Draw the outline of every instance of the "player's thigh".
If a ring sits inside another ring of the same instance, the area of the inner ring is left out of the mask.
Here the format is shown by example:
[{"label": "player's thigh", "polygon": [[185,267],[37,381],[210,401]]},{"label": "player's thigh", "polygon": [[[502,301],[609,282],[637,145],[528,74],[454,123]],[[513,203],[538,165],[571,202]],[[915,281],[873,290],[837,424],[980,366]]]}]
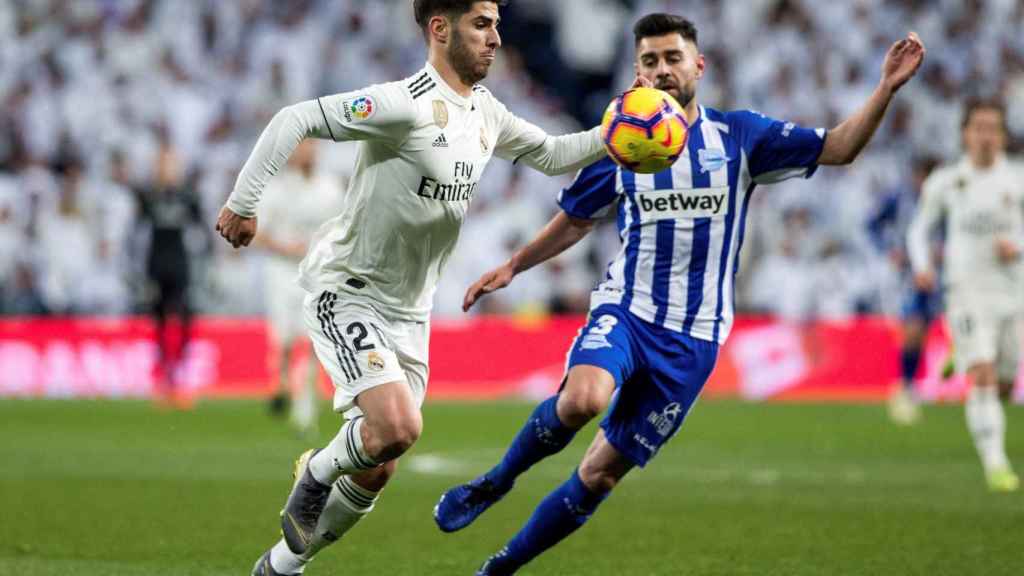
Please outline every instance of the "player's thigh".
[{"label": "player's thigh", "polygon": [[1003,316],[999,323],[998,336],[998,346],[996,364],[997,377],[1000,382],[1015,382],[1020,359],[1019,315],[1014,314]]},{"label": "player's thigh", "polygon": [[998,323],[996,315],[986,310],[983,306],[973,305],[968,302],[958,303],[950,305],[947,315],[947,322],[953,341],[955,361],[958,369],[966,373],[974,367],[994,363],[996,359],[998,347]]},{"label": "player's thigh", "polygon": [[[393,345],[389,343],[385,331],[390,329],[389,322],[373,310],[372,306],[349,295],[325,292],[307,295],[303,306],[306,325],[316,354],[335,387],[334,409],[350,417],[358,416],[362,411],[355,400],[368,390],[388,384],[406,383],[407,377]],[[394,393],[409,396],[408,391]]]},{"label": "player's thigh", "polygon": [[588,488],[597,493],[605,493],[611,490],[635,465],[631,458],[624,454],[608,441],[604,430],[598,429],[593,441],[588,448],[579,468],[579,474],[582,481]]},{"label": "player's thigh", "polygon": [[418,439],[422,429],[422,418],[419,406],[405,380],[381,384],[365,390],[357,395],[356,404],[366,419],[366,424],[370,429],[373,436],[383,444],[396,442],[405,445],[410,445]]},{"label": "player's thigh", "polygon": [[715,343],[693,338],[659,328],[641,335],[642,368],[620,386],[601,424],[609,442],[642,468],[679,429],[703,388],[717,360],[718,347]]},{"label": "player's thigh", "polygon": [[587,322],[574,340],[567,357],[566,370],[567,376],[561,393],[573,397],[607,401],[614,389],[628,379],[637,368],[633,319],[629,313],[614,305],[604,305],[592,311]]}]

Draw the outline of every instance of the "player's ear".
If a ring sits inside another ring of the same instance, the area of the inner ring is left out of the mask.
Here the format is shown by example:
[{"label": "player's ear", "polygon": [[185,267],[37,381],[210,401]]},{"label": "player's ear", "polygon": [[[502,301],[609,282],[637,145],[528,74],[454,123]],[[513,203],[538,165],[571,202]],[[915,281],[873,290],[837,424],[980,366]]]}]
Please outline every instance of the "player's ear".
[{"label": "player's ear", "polygon": [[448,42],[449,30],[449,24],[448,19],[440,15],[435,15],[429,20],[428,25],[429,35],[436,41],[442,44],[446,44]]},{"label": "player's ear", "polygon": [[696,60],[697,74],[697,78],[699,79],[703,77],[705,70],[706,65],[705,56],[699,53]]}]

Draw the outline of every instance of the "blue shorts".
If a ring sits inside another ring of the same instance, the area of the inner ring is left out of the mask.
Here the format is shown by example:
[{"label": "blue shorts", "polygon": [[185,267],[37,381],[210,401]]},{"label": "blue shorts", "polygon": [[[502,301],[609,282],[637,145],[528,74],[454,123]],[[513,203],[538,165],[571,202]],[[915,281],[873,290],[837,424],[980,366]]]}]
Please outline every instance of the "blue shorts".
[{"label": "blue shorts", "polygon": [[717,359],[719,344],[694,338],[642,320],[617,305],[603,305],[591,311],[588,322],[574,342],[568,358],[567,371],[577,365],[590,365],[605,369],[615,377],[616,387],[611,404],[601,424],[609,443],[642,468],[678,430],[711,373]]},{"label": "blue shorts", "polygon": [[925,323],[929,323],[941,313],[942,306],[940,290],[924,291],[912,287],[904,302],[902,313],[903,320],[918,319]]}]

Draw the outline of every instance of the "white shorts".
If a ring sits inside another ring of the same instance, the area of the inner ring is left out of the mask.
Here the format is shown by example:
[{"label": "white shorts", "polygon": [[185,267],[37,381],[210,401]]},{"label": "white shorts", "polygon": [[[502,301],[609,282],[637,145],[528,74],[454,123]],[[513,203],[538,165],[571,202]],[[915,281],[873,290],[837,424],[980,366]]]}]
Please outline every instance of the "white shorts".
[{"label": "white shorts", "polygon": [[371,300],[343,293],[339,294],[325,291],[318,294],[307,294],[303,306],[305,321],[317,356],[335,386],[334,409],[349,418],[359,415],[361,411],[355,404],[356,397],[368,389],[391,382],[406,382],[419,406],[425,398],[428,377],[429,323],[387,319],[374,307]]},{"label": "white shorts", "polygon": [[279,343],[284,344],[290,343],[306,334],[306,329],[303,311],[304,302],[307,292],[297,284],[294,271],[287,274],[267,273],[266,278],[266,298],[268,318],[273,338]]},{"label": "white shorts", "polygon": [[983,363],[994,363],[1000,380],[1015,380],[1019,359],[1019,346],[1018,325],[1020,317],[1015,311],[1001,310],[996,307],[950,301],[948,309],[947,320],[953,341],[955,362],[959,371],[963,373],[973,366]]}]

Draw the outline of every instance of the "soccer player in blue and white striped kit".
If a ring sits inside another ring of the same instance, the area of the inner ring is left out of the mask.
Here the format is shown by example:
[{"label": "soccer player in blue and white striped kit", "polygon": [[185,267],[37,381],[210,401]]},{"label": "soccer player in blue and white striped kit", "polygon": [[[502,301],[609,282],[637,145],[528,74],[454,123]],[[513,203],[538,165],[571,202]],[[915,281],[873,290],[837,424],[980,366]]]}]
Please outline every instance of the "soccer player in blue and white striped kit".
[{"label": "soccer player in blue and white striped kit", "polygon": [[559,254],[587,234],[597,220],[615,213],[623,248],[609,266],[604,280],[593,292],[589,320],[569,350],[566,379],[558,394],[539,404],[500,462],[487,473],[444,494],[435,509],[435,521],[446,533],[464,528],[511,489],[516,477],[542,458],[559,452],[588,421],[608,409],[594,440],[580,464],[567,481],[545,498],[519,533],[479,568],[478,576],[511,574],[581,526],[621,479],[635,466],[644,466],[677,431],[710,374],[734,318],[733,287],[751,196],[756,186],[795,177],[809,177],[819,165],[850,164],[874,134],[894,93],[917,71],[925,51],[915,33],[894,44],[886,55],[879,85],[860,110],[829,132],[804,128],[748,111],[723,112],[697,105],[695,94],[706,64],[697,47],[697,31],[691,22],[673,14],[650,14],[635,25],[637,75],[675,97],[683,107],[690,127],[686,153],[670,169],[651,175],[632,173],[605,159],[583,169],[558,199],[562,209],[536,238],[503,265],[486,274],[466,292],[466,310],[482,295],[506,286],[515,275]]}]

